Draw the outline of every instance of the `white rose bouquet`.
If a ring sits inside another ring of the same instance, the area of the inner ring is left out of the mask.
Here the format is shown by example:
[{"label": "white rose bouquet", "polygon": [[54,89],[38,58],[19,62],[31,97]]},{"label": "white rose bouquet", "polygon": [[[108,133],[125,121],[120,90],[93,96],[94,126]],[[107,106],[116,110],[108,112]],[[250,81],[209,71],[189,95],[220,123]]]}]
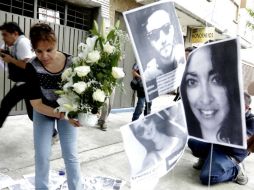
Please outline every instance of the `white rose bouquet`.
[{"label": "white rose bouquet", "polygon": [[65,70],[62,74],[62,89],[56,92],[59,96],[57,101],[59,105],[57,109],[58,111],[65,112],[65,117],[75,118],[81,113],[88,113],[97,114],[102,105],[104,104],[106,97],[110,96],[115,87],[122,84],[122,79],[125,75],[122,68],[118,67],[118,65],[121,55],[121,35],[123,35],[119,29],[119,22],[112,28],[106,36],[103,24],[98,30],[98,24],[94,21],[94,26],[91,32],[91,36],[86,39],[85,43],[80,43],[78,47],[78,56],[74,57],[72,67]]}]

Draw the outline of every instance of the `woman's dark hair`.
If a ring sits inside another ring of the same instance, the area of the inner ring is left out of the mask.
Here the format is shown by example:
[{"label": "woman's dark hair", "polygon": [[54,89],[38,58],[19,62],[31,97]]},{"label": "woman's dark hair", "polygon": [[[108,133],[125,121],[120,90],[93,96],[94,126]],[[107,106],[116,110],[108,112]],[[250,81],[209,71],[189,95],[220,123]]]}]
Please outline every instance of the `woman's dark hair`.
[{"label": "woman's dark hair", "polygon": [[2,31],[3,30],[7,31],[9,33],[13,33],[17,32],[19,35],[23,35],[24,34],[19,26],[16,22],[5,22],[4,24],[0,26],[0,30]]},{"label": "woman's dark hair", "polygon": [[[148,140],[142,137],[146,129],[144,128],[147,126],[141,127],[140,127],[139,123],[135,123],[135,124],[130,125],[130,127],[136,139],[144,146],[147,151],[147,153],[152,152],[156,150],[155,145],[155,144],[152,140]],[[158,115],[157,114],[153,114],[153,115],[146,117],[144,122],[145,126],[146,124],[150,124],[154,125],[155,129],[160,132],[165,134],[166,132],[166,128],[167,124],[162,124],[169,121],[165,120]],[[152,123],[153,122],[155,123]]]},{"label": "woman's dark hair", "polygon": [[[242,136],[239,132],[241,125],[241,117],[239,117],[239,113],[241,113],[240,97],[238,77],[238,63],[237,41],[234,39],[220,43],[212,44],[201,47],[199,51],[204,48],[210,49],[212,66],[216,73],[220,74],[222,86],[226,89],[229,107],[229,112],[224,121],[219,131],[218,130],[217,138],[219,141],[233,144],[242,145]],[[189,57],[183,77],[180,89],[183,102],[185,110],[188,129],[189,135],[197,137],[202,138],[202,132],[201,134],[200,124],[194,115],[190,107],[187,95],[186,74],[189,66],[193,60],[192,59],[195,52]]]},{"label": "woman's dark hair", "polygon": [[44,23],[36,23],[38,24],[33,25],[30,30],[30,37],[31,43],[33,48],[36,49],[39,42],[42,41],[47,41],[51,43],[56,43],[57,40],[55,34],[53,30],[48,24]]}]

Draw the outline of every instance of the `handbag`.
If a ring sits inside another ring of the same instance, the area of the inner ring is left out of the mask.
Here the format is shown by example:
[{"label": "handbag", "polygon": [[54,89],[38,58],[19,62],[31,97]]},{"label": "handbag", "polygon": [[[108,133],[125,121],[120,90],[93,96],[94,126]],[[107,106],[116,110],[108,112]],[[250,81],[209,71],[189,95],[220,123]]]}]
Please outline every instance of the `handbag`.
[{"label": "handbag", "polygon": [[142,80],[138,78],[136,78],[132,79],[132,81],[130,83],[131,88],[134,90],[140,90],[138,89],[143,88]]}]

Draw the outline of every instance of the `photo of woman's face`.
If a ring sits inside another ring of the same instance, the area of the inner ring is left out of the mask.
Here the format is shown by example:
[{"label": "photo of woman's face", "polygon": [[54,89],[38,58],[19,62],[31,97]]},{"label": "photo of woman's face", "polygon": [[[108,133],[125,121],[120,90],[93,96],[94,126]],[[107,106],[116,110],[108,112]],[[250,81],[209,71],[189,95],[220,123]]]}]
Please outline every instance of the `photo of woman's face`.
[{"label": "photo of woman's face", "polygon": [[185,80],[187,97],[192,111],[197,119],[200,123],[201,128],[212,129],[219,129],[221,126],[229,111],[229,105],[228,101],[226,88],[222,84],[221,78],[219,74],[214,70],[211,60],[211,55],[210,50],[207,48],[194,53],[189,63],[189,66],[187,70]]},{"label": "photo of woman's face", "polygon": [[143,134],[141,134],[141,136],[143,139],[150,140],[154,139],[156,132],[155,125],[153,121],[149,121],[151,122],[145,122],[145,125],[139,126],[139,127],[143,128]]}]

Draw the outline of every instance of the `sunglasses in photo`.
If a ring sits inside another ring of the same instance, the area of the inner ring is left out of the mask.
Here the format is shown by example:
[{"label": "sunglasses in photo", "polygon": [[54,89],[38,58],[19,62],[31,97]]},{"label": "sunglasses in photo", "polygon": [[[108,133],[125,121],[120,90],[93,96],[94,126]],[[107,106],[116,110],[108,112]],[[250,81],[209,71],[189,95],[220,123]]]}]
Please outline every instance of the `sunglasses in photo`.
[{"label": "sunglasses in photo", "polygon": [[161,27],[157,29],[155,29],[147,33],[148,40],[149,39],[153,41],[157,41],[160,37],[160,31],[163,31],[165,35],[169,34],[170,30],[174,27],[169,23],[164,24],[162,27]]}]

